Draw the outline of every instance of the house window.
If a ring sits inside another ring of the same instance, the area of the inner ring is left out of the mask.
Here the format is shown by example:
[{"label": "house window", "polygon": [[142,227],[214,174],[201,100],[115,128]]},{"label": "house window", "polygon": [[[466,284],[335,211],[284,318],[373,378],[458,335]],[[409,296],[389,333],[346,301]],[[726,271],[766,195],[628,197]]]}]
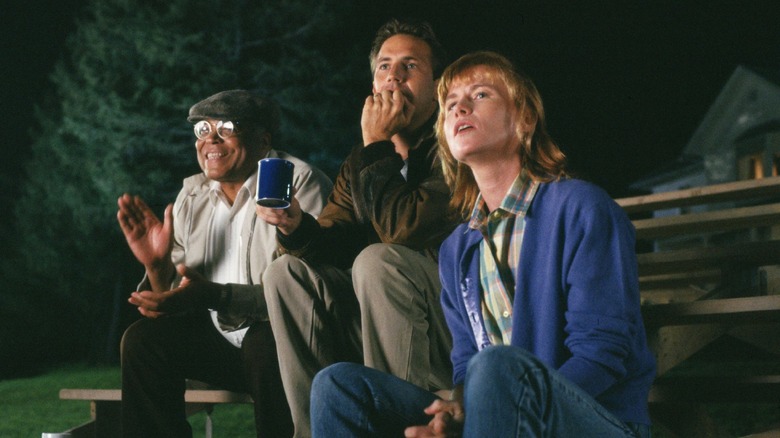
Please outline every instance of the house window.
[{"label": "house window", "polygon": [[761,154],[754,155],[750,158],[751,164],[751,172],[750,179],[760,179],[764,177],[763,166]]},{"label": "house window", "polygon": [[[764,178],[763,157],[762,153],[753,154],[744,156],[739,160],[739,176],[741,180],[758,179]],[[774,164],[779,163],[780,158],[775,155]],[[776,166],[773,164],[773,171]]]}]

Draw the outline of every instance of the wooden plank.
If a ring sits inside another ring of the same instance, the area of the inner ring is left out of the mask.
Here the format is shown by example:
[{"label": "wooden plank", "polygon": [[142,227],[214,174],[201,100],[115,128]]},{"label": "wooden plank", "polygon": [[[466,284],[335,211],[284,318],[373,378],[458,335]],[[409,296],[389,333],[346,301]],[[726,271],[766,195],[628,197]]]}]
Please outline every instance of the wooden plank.
[{"label": "wooden plank", "polygon": [[642,310],[645,325],[650,327],[710,323],[730,324],[747,323],[775,322],[780,320],[780,294],[770,296],[762,296],[704,300],[685,303],[674,303],[645,306]]},{"label": "wooden plank", "polygon": [[[647,241],[664,238],[684,249],[637,254],[643,317],[647,330],[648,344],[656,357],[658,377],[649,395],[651,415],[655,423],[676,436],[683,437],[726,436],[700,406],[709,402],[749,402],[780,403],[780,376],[718,376],[668,372],[727,333],[773,354],[780,352],[780,295],[744,296],[744,292],[734,293],[740,286],[743,274],[751,286],[756,279],[748,274],[763,266],[764,271],[780,264],[780,240],[733,243],[724,243],[714,233],[780,226],[780,176],[766,179],[734,182],[615,200],[630,214],[660,210],[682,209],[664,217],[633,220],[638,240]],[[688,213],[682,208],[708,204],[721,209]],[[775,290],[770,286],[760,291]],[[713,244],[707,247],[700,247],[703,243]],[[774,281],[768,275],[763,279]]]},{"label": "wooden plank", "polygon": [[718,202],[722,202],[754,198],[778,196],[780,192],[780,176],[768,178],[724,183],[667,192],[617,199],[615,200],[627,213],[641,212]]},{"label": "wooden plank", "polygon": [[250,395],[245,393],[241,393],[223,390],[187,390],[185,393],[185,402],[190,403],[254,403]]},{"label": "wooden plank", "polygon": [[682,302],[689,302],[706,298],[706,291],[690,287],[691,288],[679,289],[661,289],[643,292],[640,295],[640,306],[646,306]]},{"label": "wooden plank", "polygon": [[67,389],[60,389],[59,396],[60,399],[87,400],[91,401],[94,400],[121,401],[121,389]]},{"label": "wooden plank", "polygon": [[733,268],[743,266],[755,266],[774,265],[780,263],[780,239],[770,241],[764,241],[741,243],[724,246],[705,247],[637,254],[637,259],[640,276],[667,274],[675,272],[698,271],[720,268]]},{"label": "wooden plank", "polygon": [[647,275],[639,277],[639,284],[640,292],[645,292],[660,289],[682,288],[710,283],[716,283],[720,281],[722,277],[722,272],[718,269],[711,269],[707,270],[655,275]]},{"label": "wooden plank", "polygon": [[717,232],[761,227],[774,225],[780,223],[780,203],[713,211],[669,216],[647,219],[633,220],[637,239],[652,239],[677,235],[710,233]]},{"label": "wooden plank", "polygon": [[[110,438],[116,436],[120,436],[120,429],[121,389],[75,389],[65,388],[60,390],[59,395],[60,399],[81,400],[90,400],[92,421],[71,429],[67,431],[75,438],[79,437],[98,436]],[[186,415],[189,416],[203,410],[210,413],[214,404],[233,403],[253,403],[252,399],[248,394],[216,389],[187,389],[184,394]],[[206,433],[209,437],[211,429],[207,420]]]},{"label": "wooden plank", "polygon": [[648,344],[655,356],[657,367],[657,376],[662,376],[669,371],[723,335],[726,331],[723,326],[716,324],[703,324],[701,325],[671,326],[658,328],[648,327],[647,334]]},{"label": "wooden plank", "polygon": [[[222,390],[187,390],[185,393],[185,403],[254,403],[248,394]],[[59,393],[60,399],[88,400],[93,401],[97,400],[106,401],[121,401],[121,390],[117,389],[61,389]]]}]

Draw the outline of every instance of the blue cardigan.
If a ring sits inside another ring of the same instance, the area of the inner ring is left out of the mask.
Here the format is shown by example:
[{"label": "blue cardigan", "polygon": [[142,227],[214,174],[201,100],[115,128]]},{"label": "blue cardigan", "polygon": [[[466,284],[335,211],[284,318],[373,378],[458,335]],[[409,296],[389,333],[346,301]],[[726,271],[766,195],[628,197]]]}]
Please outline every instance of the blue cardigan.
[{"label": "blue cardigan", "polygon": [[[569,179],[541,185],[527,213],[514,299],[512,345],[525,349],[578,385],[624,422],[650,424],[647,403],[649,389],[655,375],[655,361],[648,347],[640,311],[634,228],[624,212],[601,188],[581,180]],[[486,334],[480,306],[482,294],[479,277],[479,252],[482,234],[462,223],[442,245],[439,263],[443,290],[441,299],[448,325],[453,337],[453,380],[456,385],[464,382],[468,360],[489,344]]]}]

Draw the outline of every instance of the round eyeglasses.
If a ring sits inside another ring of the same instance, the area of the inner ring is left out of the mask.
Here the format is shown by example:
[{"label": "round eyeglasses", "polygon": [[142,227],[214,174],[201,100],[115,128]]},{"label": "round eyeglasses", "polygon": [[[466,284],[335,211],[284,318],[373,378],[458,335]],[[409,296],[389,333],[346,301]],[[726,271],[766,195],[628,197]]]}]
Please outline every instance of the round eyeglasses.
[{"label": "round eyeglasses", "polygon": [[216,126],[212,128],[212,124],[207,120],[201,120],[194,125],[194,133],[198,139],[205,139],[211,136],[212,132],[216,131],[217,135],[222,139],[226,139],[236,134],[238,122],[228,121],[217,121]]}]

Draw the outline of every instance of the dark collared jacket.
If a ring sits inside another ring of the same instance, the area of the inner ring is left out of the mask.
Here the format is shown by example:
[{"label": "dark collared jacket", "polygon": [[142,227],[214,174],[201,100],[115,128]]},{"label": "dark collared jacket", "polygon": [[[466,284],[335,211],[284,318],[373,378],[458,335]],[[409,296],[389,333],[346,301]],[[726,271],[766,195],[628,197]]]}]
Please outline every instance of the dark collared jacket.
[{"label": "dark collared jacket", "polygon": [[436,256],[440,245],[457,224],[447,215],[450,192],[444,180],[437,154],[437,143],[433,132],[431,120],[416,146],[409,151],[407,179],[401,173],[404,162],[390,141],[375,142],[365,147],[359,145],[354,148],[341,167],[326,205],[316,220],[306,212],[299,228],[289,236],[276,233],[283,250],[315,264],[328,264],[344,269],[350,268],[357,254],[368,245],[381,242],[399,244]]}]

